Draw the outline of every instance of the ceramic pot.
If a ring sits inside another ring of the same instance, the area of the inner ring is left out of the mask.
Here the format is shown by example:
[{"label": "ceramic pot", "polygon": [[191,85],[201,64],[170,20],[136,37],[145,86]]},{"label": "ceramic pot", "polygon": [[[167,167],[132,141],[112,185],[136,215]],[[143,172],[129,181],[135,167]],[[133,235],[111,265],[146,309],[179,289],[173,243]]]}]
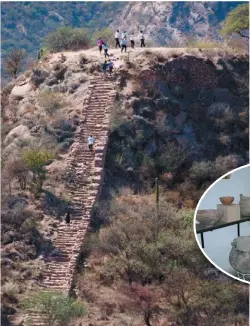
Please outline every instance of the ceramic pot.
[{"label": "ceramic pot", "polygon": [[238,272],[242,274],[250,274],[250,236],[243,236],[237,238],[233,240],[231,244],[232,246],[231,251],[229,255],[229,261],[232,267]]},{"label": "ceramic pot", "polygon": [[209,227],[214,225],[221,220],[223,216],[223,212],[215,210],[198,210],[197,212],[196,219],[197,221],[206,227]]},{"label": "ceramic pot", "polygon": [[219,198],[222,204],[225,205],[231,205],[233,202],[234,201],[234,197],[226,196],[225,197],[221,197]]}]

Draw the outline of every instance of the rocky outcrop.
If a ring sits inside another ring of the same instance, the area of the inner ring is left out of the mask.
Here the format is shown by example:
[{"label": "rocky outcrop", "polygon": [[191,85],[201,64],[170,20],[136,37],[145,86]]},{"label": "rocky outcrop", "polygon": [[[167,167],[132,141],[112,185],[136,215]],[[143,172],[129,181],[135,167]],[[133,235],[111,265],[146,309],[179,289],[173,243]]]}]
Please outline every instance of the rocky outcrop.
[{"label": "rocky outcrop", "polygon": [[219,38],[218,31],[219,22],[224,19],[228,11],[236,6],[236,4],[212,2],[167,2],[156,1],[152,2],[143,2],[127,3],[121,14],[117,16],[111,25],[115,31],[119,25],[120,30],[125,30],[130,33],[139,33],[140,30],[143,30],[146,36],[146,44],[149,37],[154,46],[157,44],[165,45],[174,47],[177,44],[185,44],[191,39],[204,39],[205,37],[214,38],[212,39]]},{"label": "rocky outcrop", "polygon": [[23,99],[31,90],[32,89],[32,85],[30,83],[26,83],[23,85],[18,85],[14,86],[14,87],[11,92],[11,96],[16,99],[19,100]]}]

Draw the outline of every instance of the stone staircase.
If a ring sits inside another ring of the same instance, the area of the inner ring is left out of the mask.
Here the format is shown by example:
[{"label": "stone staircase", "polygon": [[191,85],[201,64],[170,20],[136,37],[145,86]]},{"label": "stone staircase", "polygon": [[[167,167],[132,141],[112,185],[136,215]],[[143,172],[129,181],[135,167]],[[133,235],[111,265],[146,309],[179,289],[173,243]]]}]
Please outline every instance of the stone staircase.
[{"label": "stone staircase", "polygon": [[[92,208],[99,194],[102,182],[104,162],[109,130],[110,118],[111,109],[115,99],[115,83],[110,76],[105,78],[96,76],[91,79],[89,87],[89,95],[84,103],[83,118],[74,136],[74,142],[66,159],[68,168],[65,172],[67,176],[68,184],[67,188],[73,199],[70,205],[71,217],[71,223],[68,227],[63,220],[59,225],[57,238],[53,244],[57,251],[57,255],[47,257],[43,274],[45,279],[39,285],[41,289],[48,291],[58,291],[63,292],[68,295],[71,289],[78,257],[83,242],[84,236],[89,226]],[[35,312],[30,311],[28,316],[30,326],[46,326],[42,322],[40,316]],[[95,139],[94,151],[90,153],[87,143],[88,135],[92,135]]]}]

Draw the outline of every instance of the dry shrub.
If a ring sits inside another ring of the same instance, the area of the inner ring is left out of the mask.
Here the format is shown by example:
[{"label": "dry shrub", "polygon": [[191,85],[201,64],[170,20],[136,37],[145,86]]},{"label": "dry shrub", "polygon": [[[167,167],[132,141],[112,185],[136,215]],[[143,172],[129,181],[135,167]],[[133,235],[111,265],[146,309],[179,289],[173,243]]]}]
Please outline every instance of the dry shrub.
[{"label": "dry shrub", "polygon": [[241,38],[230,38],[226,40],[225,47],[226,47],[232,50],[237,54],[247,54],[248,44],[247,46],[246,40],[245,40]]},{"label": "dry shrub", "polygon": [[23,114],[30,113],[34,113],[37,109],[38,108],[34,105],[30,103],[26,103],[24,106]]},{"label": "dry shrub", "polygon": [[43,108],[45,111],[49,116],[53,116],[62,106],[62,98],[60,93],[51,91],[50,90],[46,91],[48,90],[40,92],[40,93],[38,97],[39,103]]},{"label": "dry shrub", "polygon": [[19,292],[20,291],[19,286],[18,284],[11,281],[9,281],[4,284],[3,284],[1,289],[2,293],[4,293],[8,295],[8,296],[15,297]]},{"label": "dry shrub", "polygon": [[208,38],[206,39],[201,40],[197,39],[198,40],[193,39],[189,39],[186,45],[187,48],[194,48],[205,49],[209,49],[220,48],[221,46],[222,45],[218,42],[214,40]]},{"label": "dry shrub", "polygon": [[167,191],[166,194],[166,200],[171,203],[176,204],[179,202],[180,198],[180,193],[178,191],[174,191],[170,190],[172,191]]}]

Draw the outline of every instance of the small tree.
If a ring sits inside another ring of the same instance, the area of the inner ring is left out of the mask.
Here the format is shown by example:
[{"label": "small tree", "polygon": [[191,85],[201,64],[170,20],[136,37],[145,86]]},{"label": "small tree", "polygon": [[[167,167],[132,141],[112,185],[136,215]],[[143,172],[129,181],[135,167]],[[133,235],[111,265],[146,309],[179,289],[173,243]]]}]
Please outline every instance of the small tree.
[{"label": "small tree", "polygon": [[248,31],[249,27],[249,4],[247,3],[248,4],[244,4],[238,5],[235,9],[231,10],[224,21],[223,21],[221,30],[221,34],[224,35],[230,35],[236,33],[242,37],[250,39],[249,38],[249,36],[244,33],[244,31]]},{"label": "small tree", "polygon": [[24,311],[32,309],[36,310],[40,315],[43,322],[48,326],[53,326],[56,324],[60,326],[66,326],[75,318],[83,316],[86,314],[86,309],[84,305],[80,302],[75,301],[73,298],[68,297],[62,293],[58,292],[52,292],[40,291],[42,292],[35,293],[31,295],[22,302],[22,307]]},{"label": "small tree", "polygon": [[87,29],[81,28],[62,27],[52,32],[47,35],[44,42],[48,50],[49,50],[53,52],[57,52],[65,50],[77,50],[82,49],[87,47],[89,43],[89,34]]},{"label": "small tree", "polygon": [[16,159],[11,159],[6,162],[3,169],[3,173],[6,177],[8,175],[9,177],[9,179],[10,183],[13,179],[17,179],[17,180],[22,190],[26,189],[26,184],[28,172],[28,168],[26,164],[22,158],[14,158]]},{"label": "small tree", "polygon": [[46,178],[46,172],[45,167],[48,161],[48,160],[53,158],[53,154],[50,152],[44,150],[34,149],[30,150],[27,150],[23,152],[23,158],[28,168],[32,173],[32,181],[36,194],[40,193],[41,192],[43,183]]},{"label": "small tree", "polygon": [[100,38],[104,40],[105,43],[108,43],[108,45],[111,45],[110,42],[113,41],[113,33],[111,29],[109,28],[103,28],[103,29],[96,31],[93,33],[91,39],[91,43],[94,45],[96,45],[96,40]]},{"label": "small tree", "polygon": [[10,51],[5,61],[5,72],[10,76],[14,78],[16,78],[18,73],[20,72],[22,67],[24,63],[25,57],[26,59],[26,54],[25,50],[19,49],[14,49]]},{"label": "small tree", "polygon": [[152,326],[151,321],[151,320],[153,316],[159,309],[156,303],[157,301],[157,296],[155,292],[148,287],[144,287],[139,284],[134,284],[132,285],[124,288],[124,293],[128,295],[130,299],[131,305],[130,309],[134,310],[142,315],[144,321],[146,326]]}]

